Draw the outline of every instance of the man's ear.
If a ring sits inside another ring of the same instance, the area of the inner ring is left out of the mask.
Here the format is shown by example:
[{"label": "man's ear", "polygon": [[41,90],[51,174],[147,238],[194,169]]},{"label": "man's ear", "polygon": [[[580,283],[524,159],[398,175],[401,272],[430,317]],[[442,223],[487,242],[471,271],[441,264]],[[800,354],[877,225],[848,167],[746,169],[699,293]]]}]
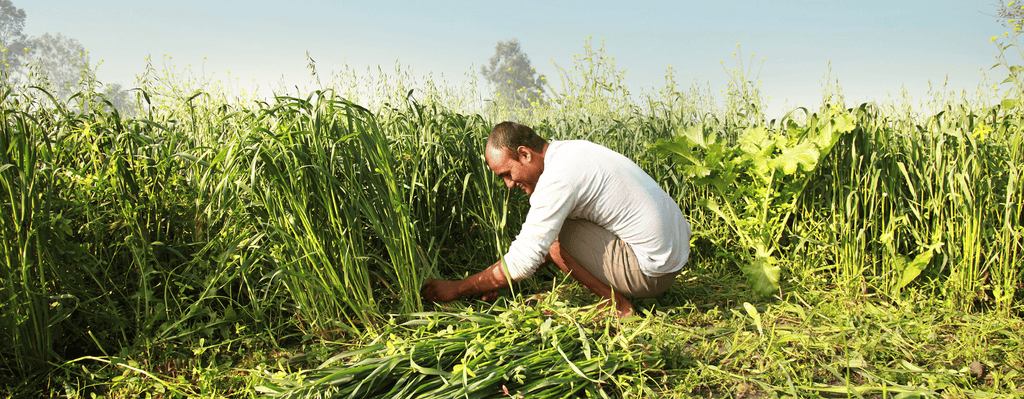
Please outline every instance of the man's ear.
[{"label": "man's ear", "polygon": [[517,154],[518,152],[520,162],[523,163],[531,161],[532,157],[532,153],[526,146],[521,146],[517,147]]}]

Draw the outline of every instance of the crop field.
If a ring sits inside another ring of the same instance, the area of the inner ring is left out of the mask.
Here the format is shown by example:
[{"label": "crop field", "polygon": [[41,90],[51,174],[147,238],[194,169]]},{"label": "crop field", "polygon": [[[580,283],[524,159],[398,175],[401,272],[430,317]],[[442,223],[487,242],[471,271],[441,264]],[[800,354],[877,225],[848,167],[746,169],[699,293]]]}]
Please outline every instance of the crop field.
[{"label": "crop field", "polygon": [[[526,108],[497,99],[480,103],[475,88],[417,79],[406,68],[364,77],[348,71],[318,77],[320,89],[263,99],[231,91],[189,71],[149,71],[140,78],[133,111],[118,112],[91,90],[60,103],[43,87],[1,87],[0,105],[0,397],[132,398],[601,397],[1024,397],[1024,181],[1024,92],[1011,41],[990,73],[1008,76],[1004,82],[972,93],[935,92],[921,102],[844,104],[840,87],[825,87],[821,106],[798,108],[780,118],[766,118],[759,86],[742,66],[722,91],[679,86],[670,73],[662,90],[631,93],[604,49],[586,48],[551,84],[551,96]],[[638,314],[621,320],[595,306],[596,297],[552,266],[509,288],[493,303],[471,297],[445,304],[426,303],[418,292],[426,278],[463,278],[495,262],[518,232],[529,206],[525,193],[507,189],[483,161],[483,145],[492,126],[504,120],[517,120],[549,139],[587,139],[616,150],[636,162],[675,199],[694,228],[691,259],[668,293],[633,302]]]}]

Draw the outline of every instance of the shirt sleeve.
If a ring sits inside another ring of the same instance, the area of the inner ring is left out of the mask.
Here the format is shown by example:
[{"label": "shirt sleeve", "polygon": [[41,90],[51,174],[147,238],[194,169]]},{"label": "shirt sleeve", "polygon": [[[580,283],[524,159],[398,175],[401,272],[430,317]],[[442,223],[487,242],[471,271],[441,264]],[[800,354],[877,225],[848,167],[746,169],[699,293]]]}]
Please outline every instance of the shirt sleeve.
[{"label": "shirt sleeve", "polygon": [[530,200],[531,207],[521,230],[505,255],[504,260],[511,279],[517,281],[524,279],[532,275],[542,264],[551,244],[556,240],[559,232],[565,220],[577,201],[577,194],[567,182],[561,180],[544,181],[543,176]]}]

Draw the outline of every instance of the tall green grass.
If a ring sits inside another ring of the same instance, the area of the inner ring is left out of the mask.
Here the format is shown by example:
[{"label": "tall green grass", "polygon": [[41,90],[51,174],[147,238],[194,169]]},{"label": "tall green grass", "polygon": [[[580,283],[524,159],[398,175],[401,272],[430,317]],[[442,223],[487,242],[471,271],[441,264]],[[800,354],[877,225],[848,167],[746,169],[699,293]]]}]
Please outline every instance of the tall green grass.
[{"label": "tall green grass", "polygon": [[821,174],[824,184],[816,188],[805,217],[813,217],[822,206],[832,210],[835,217],[814,229],[825,242],[835,243],[834,269],[841,285],[861,294],[876,290],[887,296],[898,296],[907,286],[918,286],[932,290],[958,309],[995,308],[1007,310],[1014,306],[1017,276],[1022,268],[1021,260],[1014,256],[1022,244],[1019,229],[1011,226],[1021,220],[1020,206],[1015,201],[1021,194],[1016,175],[1023,160],[1016,153],[1020,143],[1013,136],[1016,116],[997,107],[974,109],[954,105],[922,122],[885,118],[877,107],[865,105],[856,109],[858,129],[844,139]]}]

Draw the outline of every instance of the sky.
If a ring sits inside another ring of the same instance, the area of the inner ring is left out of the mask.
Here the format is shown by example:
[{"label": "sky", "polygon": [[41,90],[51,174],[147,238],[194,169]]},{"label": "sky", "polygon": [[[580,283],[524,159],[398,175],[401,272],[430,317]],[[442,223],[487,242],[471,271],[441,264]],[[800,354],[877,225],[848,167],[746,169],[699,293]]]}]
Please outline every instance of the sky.
[{"label": "sky", "polygon": [[912,98],[925,98],[930,84],[951,91],[975,92],[982,82],[1006,75],[998,69],[990,71],[999,49],[989,39],[1008,31],[993,16],[997,10],[992,0],[879,0],[836,1],[832,0],[594,1],[339,1],[187,0],[154,2],[133,0],[60,1],[56,0],[11,0],[26,12],[25,35],[60,34],[78,40],[89,52],[100,81],[132,87],[151,56],[158,68],[169,55],[173,66],[190,65],[205,76],[214,76],[261,87],[310,87],[307,52],[322,73],[348,68],[393,70],[398,62],[418,76],[458,83],[487,63],[499,41],[516,38],[538,72],[551,78],[559,76],[555,65],[569,67],[588,41],[614,58],[616,68],[625,69],[625,82],[633,93],[664,88],[667,67],[672,66],[678,84],[724,89],[730,76],[722,67],[737,68],[733,53],[740,54],[746,64],[752,57],[771,113],[798,106],[819,105],[824,81],[837,81],[848,103],[884,101],[906,90]]}]

